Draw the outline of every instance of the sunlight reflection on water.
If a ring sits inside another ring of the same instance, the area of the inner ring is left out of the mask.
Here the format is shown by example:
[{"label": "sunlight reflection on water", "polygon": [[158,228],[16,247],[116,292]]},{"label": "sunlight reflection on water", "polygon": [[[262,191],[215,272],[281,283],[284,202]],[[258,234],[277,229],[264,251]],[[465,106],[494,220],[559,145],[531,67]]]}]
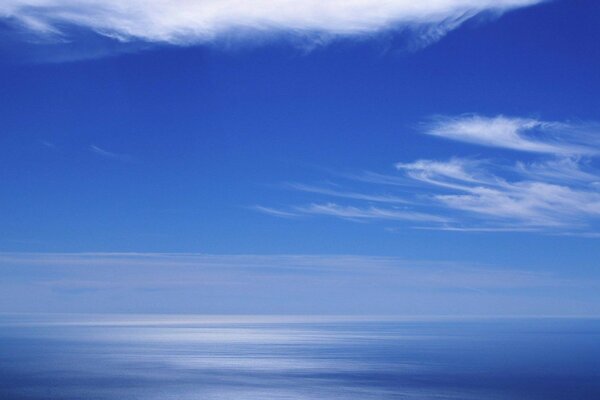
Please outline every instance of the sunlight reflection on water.
[{"label": "sunlight reflection on water", "polygon": [[328,317],[77,316],[6,316],[0,318],[0,398],[12,399],[298,399],[600,399],[600,321],[592,319],[430,319],[424,318],[390,319]]}]

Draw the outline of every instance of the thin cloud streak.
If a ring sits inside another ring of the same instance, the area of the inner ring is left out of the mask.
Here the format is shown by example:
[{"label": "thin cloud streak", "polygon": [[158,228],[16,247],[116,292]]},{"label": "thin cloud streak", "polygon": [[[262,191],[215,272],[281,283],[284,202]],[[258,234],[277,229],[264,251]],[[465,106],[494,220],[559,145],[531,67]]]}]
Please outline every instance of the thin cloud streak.
[{"label": "thin cloud streak", "polygon": [[321,215],[330,216],[354,220],[366,220],[417,221],[440,222],[450,222],[448,218],[409,210],[405,210],[394,208],[383,208],[371,206],[363,208],[359,207],[339,205],[335,203],[327,203],[321,204],[316,203],[306,206],[299,206],[294,208],[299,212],[310,215]]},{"label": "thin cloud streak", "polygon": [[[0,253],[0,273],[17,267],[31,270],[32,274],[29,278],[37,284],[62,288],[72,285],[86,287],[95,282],[99,283],[99,289],[110,287],[120,288],[125,286],[144,287],[201,286],[219,283],[214,278],[219,276],[221,284],[225,282],[238,284],[253,275],[258,278],[271,277],[275,279],[304,275],[313,277],[318,280],[337,276],[354,277],[377,275],[395,277],[404,282],[401,287],[410,286],[416,283],[434,287],[451,287],[467,285],[482,287],[513,289],[514,285],[530,287],[563,285],[568,282],[562,278],[558,279],[547,273],[510,269],[503,269],[487,265],[473,265],[439,261],[417,261],[385,256],[337,255],[313,255],[309,254],[291,255],[225,255],[194,253]],[[114,279],[114,271],[121,271],[119,280]],[[188,274],[185,278],[173,272]],[[163,281],[168,276],[172,277]]]},{"label": "thin cloud streak", "polygon": [[273,216],[277,217],[286,218],[295,218],[299,216],[298,214],[273,208],[272,207],[268,207],[257,205],[254,206],[250,208],[256,211]]},{"label": "thin cloud streak", "polygon": [[544,0],[424,0],[416,2],[412,0],[358,0],[349,2],[338,0],[256,0],[251,2],[236,0],[127,0],[4,0],[0,6],[0,17],[20,23],[24,27],[37,35],[64,38],[69,26],[89,29],[101,35],[121,41],[141,40],[147,42],[186,45],[210,42],[225,37],[251,38],[259,34],[283,33],[299,37],[315,37],[318,42],[333,37],[355,37],[368,35],[387,30],[411,30],[419,43],[427,44],[438,40],[451,30],[481,13],[496,15],[515,9],[535,5]]},{"label": "thin cloud streak", "polygon": [[102,157],[112,159],[123,161],[131,161],[131,157],[129,155],[116,153],[108,151],[99,147],[95,145],[90,145],[89,150],[90,148],[90,151]]},{"label": "thin cloud streak", "polygon": [[0,253],[0,312],[127,313],[272,314],[377,314],[396,315],[455,314],[460,309],[462,314],[505,314],[527,309],[529,313],[548,313],[548,309],[539,309],[536,288],[560,296],[567,292],[583,292],[595,299],[600,284],[597,279],[574,278],[558,272],[531,271],[510,267],[451,262],[407,260],[396,257],[346,255],[228,255],[161,253]]},{"label": "thin cloud streak", "polygon": [[295,190],[311,193],[320,194],[328,196],[349,199],[362,200],[383,203],[404,204],[408,203],[406,199],[397,196],[387,195],[376,195],[354,192],[341,191],[329,188],[295,183],[290,183],[285,186]]}]

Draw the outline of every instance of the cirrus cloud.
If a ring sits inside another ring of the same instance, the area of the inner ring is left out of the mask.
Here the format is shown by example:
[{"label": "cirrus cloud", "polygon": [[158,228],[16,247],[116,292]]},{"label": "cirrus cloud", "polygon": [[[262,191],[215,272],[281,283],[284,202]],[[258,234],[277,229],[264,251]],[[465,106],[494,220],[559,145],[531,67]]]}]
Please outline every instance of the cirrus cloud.
[{"label": "cirrus cloud", "polygon": [[[600,149],[598,138],[600,129],[597,123],[551,122],[529,118],[500,116],[488,117],[473,114],[454,117],[436,117],[422,133],[482,147],[509,150],[513,153],[509,159],[461,157],[438,160],[422,159],[395,164],[398,175],[368,172],[346,178],[349,190],[338,184],[333,188],[320,188],[298,184],[285,186],[327,198],[335,197],[344,199],[347,204],[336,204],[319,198],[306,206],[294,206],[290,209],[297,215],[326,215],[355,221],[378,221],[412,223],[414,228],[474,232],[506,231],[537,232],[596,237],[600,230],[600,171],[595,167]],[[385,196],[380,195],[385,187]]]},{"label": "cirrus cloud", "polygon": [[502,115],[489,117],[474,114],[455,117],[436,117],[432,123],[427,125],[426,134],[457,141],[490,147],[495,147],[537,153],[569,155],[586,154],[596,154],[599,150],[596,143],[590,143],[590,136],[589,131],[599,127],[587,124],[577,124],[546,121],[530,118],[507,117]]},{"label": "cirrus cloud", "polygon": [[70,26],[92,30],[96,33],[123,41],[139,40],[143,41],[184,45],[209,42],[227,35],[262,33],[287,33],[298,36],[312,35],[342,37],[363,35],[393,29],[406,29],[417,33],[417,40],[427,43],[437,40],[467,20],[482,13],[498,15],[513,9],[534,5],[545,0],[355,0],[349,1],[331,0],[166,0],[5,0],[0,5],[0,17],[18,22],[31,31],[41,35],[61,35]]}]

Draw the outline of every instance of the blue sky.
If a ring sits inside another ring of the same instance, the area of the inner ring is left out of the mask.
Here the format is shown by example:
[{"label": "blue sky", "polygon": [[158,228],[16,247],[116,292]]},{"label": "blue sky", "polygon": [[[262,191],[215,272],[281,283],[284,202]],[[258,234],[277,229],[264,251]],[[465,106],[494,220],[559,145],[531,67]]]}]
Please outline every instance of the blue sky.
[{"label": "blue sky", "polygon": [[[594,1],[470,0],[348,2],[261,0],[254,3],[230,1],[134,1],[124,8],[119,1],[9,0],[0,5],[0,252],[0,272],[3,277],[3,311],[287,312],[443,314],[450,313],[498,313],[587,314],[600,312],[598,260],[600,233],[600,90],[599,7]],[[121,269],[105,269],[105,258],[116,257]],[[290,276],[280,274],[290,263],[303,265]],[[167,279],[173,262],[178,279]],[[330,275],[330,267],[350,263]],[[286,293],[295,293],[294,300],[282,301]],[[181,252],[192,260],[180,265]],[[333,290],[339,276],[349,277]],[[234,282],[246,281],[243,291]]]}]

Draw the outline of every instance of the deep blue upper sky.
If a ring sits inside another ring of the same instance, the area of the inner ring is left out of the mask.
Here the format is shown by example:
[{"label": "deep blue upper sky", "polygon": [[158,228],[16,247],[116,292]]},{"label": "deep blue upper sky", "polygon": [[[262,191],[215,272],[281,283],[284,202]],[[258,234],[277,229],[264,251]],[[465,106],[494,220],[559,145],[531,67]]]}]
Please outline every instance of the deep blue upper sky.
[{"label": "deep blue upper sky", "polygon": [[[0,250],[6,252],[184,252],[220,254],[352,254],[399,257],[403,259],[465,262],[598,279],[600,200],[598,164],[600,107],[600,7],[595,0],[559,0],[512,10],[501,16],[470,19],[434,42],[412,49],[407,44],[415,33],[391,29],[333,40],[308,47],[283,34],[276,38],[179,43],[143,38],[120,43],[85,26],[64,28],[67,39],[33,38],[8,15],[0,32]],[[393,185],[382,183],[382,176],[399,181]]]}]

